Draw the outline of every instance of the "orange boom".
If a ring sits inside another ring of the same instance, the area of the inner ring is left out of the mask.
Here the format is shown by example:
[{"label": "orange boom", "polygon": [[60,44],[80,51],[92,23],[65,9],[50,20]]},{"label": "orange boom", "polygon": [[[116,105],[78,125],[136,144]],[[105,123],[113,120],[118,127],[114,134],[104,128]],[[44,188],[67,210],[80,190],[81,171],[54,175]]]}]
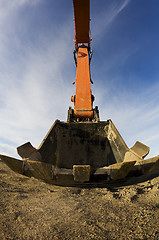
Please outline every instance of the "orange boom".
[{"label": "orange boom", "polygon": [[75,37],[74,42],[75,40],[75,46],[77,50],[78,48],[78,44],[82,43],[84,44],[88,44],[88,47],[90,47],[90,43],[91,39],[90,34],[90,0],[73,0],[74,12],[75,30]]},{"label": "orange boom", "polygon": [[92,51],[90,51],[90,43],[91,39],[90,34],[90,0],[73,0],[74,11],[75,33],[75,47],[74,56],[77,67],[76,79],[74,83],[76,83],[76,95],[71,96],[71,101],[74,102],[74,110],[70,108],[68,112],[68,121],[82,121],[86,120],[89,121],[93,120],[95,121],[99,121],[99,117],[98,108],[93,109],[93,103],[94,97],[91,93],[91,87],[90,66],[90,62],[92,54]]}]

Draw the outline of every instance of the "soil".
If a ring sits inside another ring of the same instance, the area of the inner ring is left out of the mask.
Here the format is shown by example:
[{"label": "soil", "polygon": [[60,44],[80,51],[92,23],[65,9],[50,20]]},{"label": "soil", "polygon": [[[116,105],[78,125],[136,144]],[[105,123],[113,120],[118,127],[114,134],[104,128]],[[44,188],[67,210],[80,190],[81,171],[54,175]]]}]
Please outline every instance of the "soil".
[{"label": "soil", "polygon": [[84,187],[66,187],[51,185],[33,178],[29,178],[15,173],[11,170],[0,160],[0,239],[31,239],[93,239],[152,239],[159,240],[159,169],[150,174],[132,178],[119,182],[112,183],[104,182],[98,186],[94,184]]}]

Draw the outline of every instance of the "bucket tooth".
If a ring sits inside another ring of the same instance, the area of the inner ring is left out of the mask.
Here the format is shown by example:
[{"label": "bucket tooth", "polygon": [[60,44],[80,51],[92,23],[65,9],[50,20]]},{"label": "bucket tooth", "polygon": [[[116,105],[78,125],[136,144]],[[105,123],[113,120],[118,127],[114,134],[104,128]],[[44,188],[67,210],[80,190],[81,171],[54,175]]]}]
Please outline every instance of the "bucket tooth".
[{"label": "bucket tooth", "polygon": [[133,167],[136,162],[137,161],[129,161],[131,162],[126,162],[118,163],[111,165],[108,167],[108,175],[109,175],[111,179],[116,180],[122,179],[126,177]]},{"label": "bucket tooth", "polygon": [[124,160],[124,162],[131,161],[139,161],[143,160],[146,155],[147,157],[148,152],[149,154],[150,149],[149,147],[138,141],[137,141],[132,148],[128,149],[128,150],[125,154],[123,162]]},{"label": "bucket tooth", "polygon": [[33,161],[27,160],[27,161],[32,168],[33,170],[32,175],[33,173],[33,177],[40,179],[46,180],[50,180],[54,179],[54,171],[53,173],[54,166],[52,164],[44,163],[46,162]]},{"label": "bucket tooth", "polygon": [[28,142],[18,147],[17,150],[18,154],[23,158],[21,159],[29,159],[35,161],[41,161],[42,159],[40,153],[37,149],[32,146],[30,142]]},{"label": "bucket tooth", "polygon": [[124,162],[113,164],[107,167],[99,168],[96,172],[95,174],[97,175],[99,174],[107,176],[107,179],[117,180],[125,178],[132,169],[134,165],[137,162],[135,161],[130,161],[128,162]]},{"label": "bucket tooth", "polygon": [[36,149],[32,146],[30,142],[28,142],[18,147],[17,150],[18,154],[23,158],[28,158],[31,153],[33,153]]},{"label": "bucket tooth", "polygon": [[145,160],[137,161],[133,168],[131,173],[129,174],[132,175],[138,175],[145,174],[149,173],[153,171],[159,167],[159,156],[155,156],[157,157],[150,158]]},{"label": "bucket tooth", "polygon": [[139,157],[143,158],[147,156],[150,150],[150,148],[142,143],[138,141],[137,141],[131,149],[130,147],[130,150],[136,153]]},{"label": "bucket tooth", "polygon": [[32,168],[30,166],[27,162],[26,160],[21,160],[7,156],[3,155],[0,155],[0,159],[4,162],[5,162],[7,166],[13,170],[15,172],[26,176],[31,177],[33,176],[32,172]]},{"label": "bucket tooth", "polygon": [[77,182],[83,183],[84,182],[88,182],[90,180],[91,170],[91,166],[89,165],[74,165],[73,167],[73,171],[74,181]]}]

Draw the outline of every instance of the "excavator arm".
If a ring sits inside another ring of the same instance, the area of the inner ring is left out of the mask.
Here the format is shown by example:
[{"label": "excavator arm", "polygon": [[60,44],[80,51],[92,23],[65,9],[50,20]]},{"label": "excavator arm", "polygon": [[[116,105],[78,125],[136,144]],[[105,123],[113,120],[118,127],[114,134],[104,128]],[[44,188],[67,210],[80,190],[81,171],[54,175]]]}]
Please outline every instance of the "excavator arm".
[{"label": "excavator arm", "polygon": [[75,31],[75,39],[74,37],[75,45],[76,49],[78,50],[79,43],[80,44],[87,44],[88,47],[90,47],[90,41],[92,40],[90,36],[90,0],[73,0],[74,13]]},{"label": "excavator arm", "polygon": [[90,44],[91,40],[90,33],[90,0],[73,0],[74,13],[75,31],[75,38],[74,36],[75,46],[74,57],[77,68],[76,79],[74,83],[76,83],[76,94],[71,97],[71,101],[74,102],[74,110],[70,106],[68,113],[68,121],[90,121],[94,120],[98,122],[99,120],[99,116],[98,107],[93,108],[94,97],[91,92],[91,88],[90,65],[90,61],[91,57]]}]

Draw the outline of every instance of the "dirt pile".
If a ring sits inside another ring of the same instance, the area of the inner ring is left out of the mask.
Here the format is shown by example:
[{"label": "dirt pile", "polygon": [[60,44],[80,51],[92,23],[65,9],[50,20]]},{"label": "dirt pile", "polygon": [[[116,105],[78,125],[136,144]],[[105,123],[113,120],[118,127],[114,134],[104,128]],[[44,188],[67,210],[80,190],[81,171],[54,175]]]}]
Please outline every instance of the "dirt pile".
[{"label": "dirt pile", "polygon": [[50,185],[33,178],[28,178],[13,172],[0,160],[0,239],[74,239],[154,239],[159,240],[159,169],[148,175],[128,179],[120,183],[108,183],[104,182],[98,187],[92,184],[91,186],[82,188],[76,187],[63,187]]}]

